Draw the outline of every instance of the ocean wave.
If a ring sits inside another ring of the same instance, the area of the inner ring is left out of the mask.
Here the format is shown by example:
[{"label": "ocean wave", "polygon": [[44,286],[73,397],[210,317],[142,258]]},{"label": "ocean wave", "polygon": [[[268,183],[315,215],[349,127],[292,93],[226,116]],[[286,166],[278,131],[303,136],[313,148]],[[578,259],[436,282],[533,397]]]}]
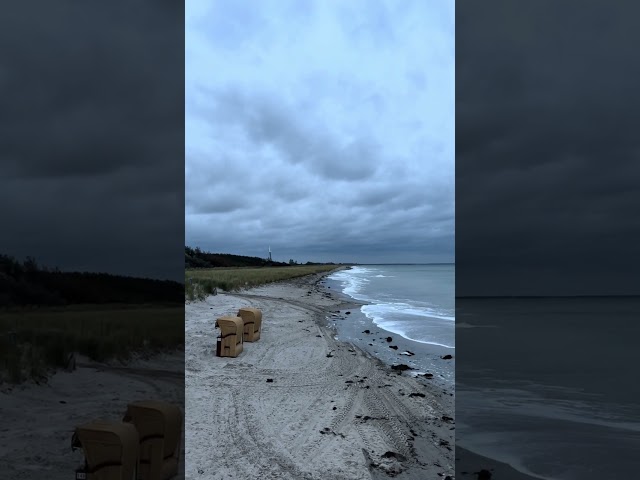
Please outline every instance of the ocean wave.
[{"label": "ocean wave", "polygon": [[[369,303],[361,308],[362,313],[379,327],[412,341],[454,349],[452,335],[446,332],[455,323],[455,315],[452,309],[443,308],[425,301],[405,298],[385,298],[390,296],[389,292],[381,292],[374,282],[369,286],[371,278],[386,278],[393,277],[379,272],[388,273],[384,270],[364,267],[354,267],[348,270],[338,271],[327,278],[339,283],[343,293],[357,300]],[[423,322],[419,318],[430,319]],[[368,295],[374,295],[379,298],[374,298]],[[369,293],[373,290],[379,293]]]},{"label": "ocean wave", "polygon": [[[500,412],[500,415],[512,415],[592,425],[635,432],[640,432],[640,422],[630,420],[633,416],[633,412],[628,412],[628,406],[603,403],[586,395],[581,391],[576,390],[574,395],[584,397],[572,399],[551,398],[539,395],[536,391],[513,388],[470,388],[466,385],[458,384],[457,388],[459,400],[466,405],[473,405],[468,411],[485,412]],[[554,387],[532,384],[530,388],[536,388],[540,390]]]},{"label": "ocean wave", "polygon": [[372,318],[368,313],[378,318],[383,319],[389,315],[395,315],[399,314],[416,316],[434,318],[450,321],[455,321],[455,316],[450,314],[451,313],[441,309],[428,307],[423,307],[401,302],[392,302],[390,303],[376,303],[363,306],[362,311],[370,318]]},{"label": "ocean wave", "polygon": [[455,327],[458,328],[468,329],[471,328],[497,328],[497,326],[493,325],[482,325],[472,324],[465,322],[456,322]]},{"label": "ocean wave", "polygon": [[454,349],[454,345],[447,344],[429,337],[428,330],[422,329],[415,329],[416,325],[405,321],[399,321],[394,318],[399,314],[405,314],[417,316],[444,319],[448,322],[455,318],[449,317],[439,317],[434,314],[432,309],[420,309],[407,304],[372,304],[362,306],[361,310],[373,323],[387,331],[401,336],[406,339],[420,343],[434,345]]},{"label": "ocean wave", "polygon": [[340,282],[343,293],[352,297],[358,300],[367,301],[371,301],[373,300],[361,293],[365,285],[371,281],[363,275],[369,274],[372,270],[362,267],[353,267],[352,269],[339,271],[329,276],[328,278]]}]

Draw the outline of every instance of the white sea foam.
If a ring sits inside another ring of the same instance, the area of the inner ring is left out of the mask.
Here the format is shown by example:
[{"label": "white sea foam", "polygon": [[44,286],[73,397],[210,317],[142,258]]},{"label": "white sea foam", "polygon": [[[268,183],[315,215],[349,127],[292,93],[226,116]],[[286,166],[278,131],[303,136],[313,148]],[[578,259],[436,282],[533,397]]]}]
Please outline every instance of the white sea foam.
[{"label": "white sea foam", "polygon": [[[421,343],[434,345],[452,349],[456,347],[427,338],[427,331],[423,329],[418,330],[415,325],[407,322],[393,319],[395,315],[399,313],[424,317],[441,318],[434,315],[425,314],[425,310],[415,308],[406,304],[373,304],[361,306],[361,311],[378,326],[383,329],[401,336],[409,340]],[[444,317],[448,322],[451,317]],[[400,306],[406,306],[404,309]]]},{"label": "white sea foam", "polygon": [[[378,319],[382,320],[387,316],[391,314],[400,314],[424,317],[435,318],[450,321],[455,321],[455,316],[453,316],[447,312],[437,308],[423,307],[400,302],[394,302],[390,303],[377,303],[364,306],[362,310],[366,315],[373,319],[373,314]],[[366,314],[370,313],[372,316]]]},{"label": "white sea foam", "polygon": [[353,267],[349,270],[343,270],[335,273],[328,277],[329,279],[339,281],[344,293],[358,300],[367,301],[373,300],[361,293],[364,285],[370,281],[365,276],[369,274],[372,270],[362,267]]},{"label": "white sea foam", "polygon": [[456,322],[455,327],[458,328],[464,329],[475,328],[498,328],[494,325],[480,325],[470,324],[466,322]]}]

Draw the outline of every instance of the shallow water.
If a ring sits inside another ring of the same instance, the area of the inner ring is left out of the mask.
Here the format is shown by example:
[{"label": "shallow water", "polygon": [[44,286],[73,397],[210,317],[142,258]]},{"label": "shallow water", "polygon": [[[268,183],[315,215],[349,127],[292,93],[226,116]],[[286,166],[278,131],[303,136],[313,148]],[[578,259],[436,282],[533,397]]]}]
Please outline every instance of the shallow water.
[{"label": "shallow water", "polygon": [[[327,278],[326,285],[354,299],[369,303],[358,310],[352,310],[350,315],[330,319],[336,327],[339,339],[351,342],[388,364],[405,363],[415,369],[414,373],[434,373],[434,382],[451,389],[454,383],[455,361],[441,359],[445,354],[455,354],[453,302],[453,265],[417,265],[405,266],[373,265],[356,267],[333,274]],[[391,337],[393,341],[387,342],[386,337]],[[415,355],[403,355],[406,351]]]},{"label": "shallow water", "polygon": [[347,296],[370,303],[360,310],[379,327],[413,341],[437,345],[447,348],[455,349],[454,265],[372,265],[354,267],[349,270],[343,270],[331,275],[329,279],[338,283]]},{"label": "shallow water", "polygon": [[459,322],[456,335],[458,349],[456,379],[457,444],[475,452],[504,462],[523,472],[543,478],[563,480],[585,480],[609,478],[635,478],[640,470],[640,384],[637,380],[639,324],[640,299],[511,299],[459,300],[457,314]]}]

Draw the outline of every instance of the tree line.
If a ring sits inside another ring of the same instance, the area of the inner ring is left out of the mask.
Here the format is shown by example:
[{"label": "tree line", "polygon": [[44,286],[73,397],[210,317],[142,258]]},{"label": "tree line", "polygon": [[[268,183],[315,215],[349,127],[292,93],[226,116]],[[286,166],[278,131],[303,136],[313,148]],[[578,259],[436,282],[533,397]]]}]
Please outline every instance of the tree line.
[{"label": "tree line", "polygon": [[[212,253],[204,251],[197,247],[193,248],[185,245],[185,268],[198,268],[239,267],[275,267],[295,265],[302,265],[292,259],[287,262],[278,262],[258,257],[245,256],[221,253]],[[306,262],[305,265],[315,265],[320,263]]]},{"label": "tree line", "polygon": [[39,265],[33,257],[27,257],[24,261],[20,261],[11,256],[0,254],[0,306],[24,306],[31,305],[54,306],[58,305],[124,303],[129,304],[156,303],[182,303],[184,299],[184,285],[178,282],[125,276],[94,272],[65,272],[58,269]]}]

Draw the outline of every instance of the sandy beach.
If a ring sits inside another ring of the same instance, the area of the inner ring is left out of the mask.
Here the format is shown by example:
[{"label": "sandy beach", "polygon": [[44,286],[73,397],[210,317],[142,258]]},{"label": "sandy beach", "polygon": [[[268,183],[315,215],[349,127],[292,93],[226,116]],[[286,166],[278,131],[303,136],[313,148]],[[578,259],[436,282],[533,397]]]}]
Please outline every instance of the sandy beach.
[{"label": "sandy beach", "polygon": [[[443,393],[439,387],[405,373],[400,375],[382,362],[351,344],[337,341],[327,319],[331,313],[349,307],[342,298],[328,293],[317,284],[323,275],[314,275],[295,280],[264,286],[238,293],[223,293],[186,305],[185,337],[186,347],[186,478],[207,480],[254,479],[377,479],[381,478],[418,479],[454,477],[454,451],[453,395]],[[263,313],[262,338],[256,343],[245,343],[243,352],[236,358],[215,357],[216,317],[233,314],[242,306],[258,307]]]},{"label": "sandy beach", "polygon": [[[76,371],[70,372],[58,372],[51,377],[46,384],[40,385],[29,383],[9,389],[5,388],[0,393],[0,479],[31,479],[66,480],[74,477],[75,469],[83,464],[84,456],[80,448],[72,452],[71,441],[74,427],[93,420],[121,421],[128,403],[136,400],[159,399],[177,404],[184,412],[184,352],[177,352],[134,361],[126,365],[93,363],[79,357]],[[180,472],[184,472],[184,440],[181,458]],[[182,473],[175,478],[184,479]]]}]

